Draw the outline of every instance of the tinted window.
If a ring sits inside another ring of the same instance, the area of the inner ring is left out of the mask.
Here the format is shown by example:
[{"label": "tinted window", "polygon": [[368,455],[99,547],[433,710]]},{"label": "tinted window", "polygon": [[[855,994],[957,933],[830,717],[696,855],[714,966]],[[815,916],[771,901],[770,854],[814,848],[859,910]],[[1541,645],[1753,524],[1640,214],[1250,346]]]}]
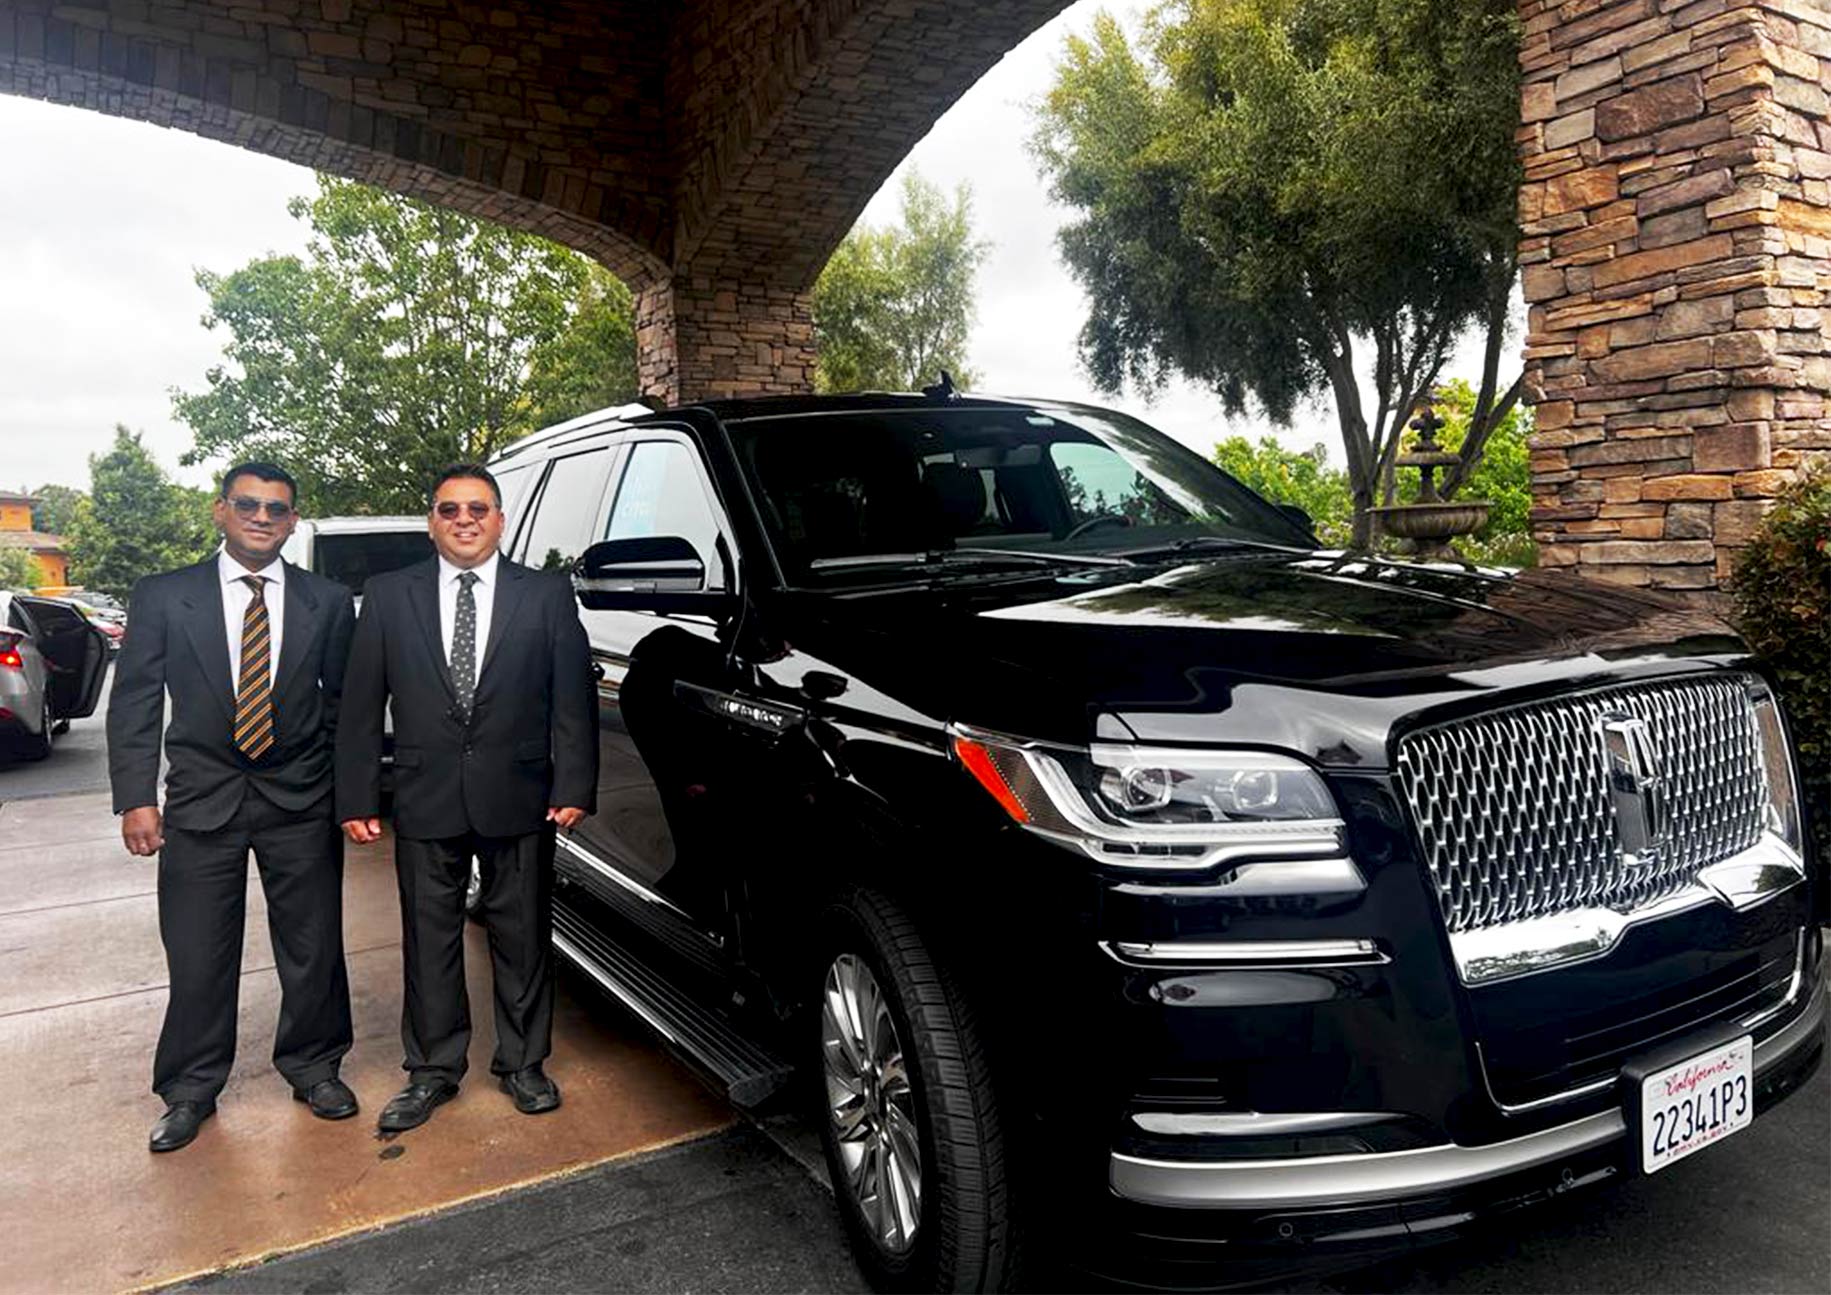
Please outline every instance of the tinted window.
[{"label": "tinted window", "polygon": [[709,588],[724,588],[723,565],[717,554],[718,529],[693,451],[678,442],[648,442],[634,445],[602,538],[620,539],[675,535],[691,542],[706,567]]},{"label": "tinted window", "polygon": [[1123,415],[1085,409],[968,406],[772,416],[731,422],[730,431],[786,567],[801,572],[837,569],[849,558],[922,554],[953,549],[1006,549],[1079,554],[1125,554],[1207,535],[1308,548],[1310,540],[1270,505],[1207,461],[1156,431]]},{"label": "tinted window", "polygon": [[530,488],[537,479],[536,464],[526,464],[494,473],[501,493],[501,506],[506,518],[507,534],[512,536],[520,518],[520,512]]},{"label": "tinted window", "polygon": [[610,447],[554,460],[522,548],[524,562],[538,569],[565,570],[592,540],[595,523],[613,456]]},{"label": "tinted window", "polygon": [[316,572],[341,584],[358,593],[370,577],[402,568],[431,557],[434,551],[430,538],[424,531],[317,534],[313,548],[313,566]]}]

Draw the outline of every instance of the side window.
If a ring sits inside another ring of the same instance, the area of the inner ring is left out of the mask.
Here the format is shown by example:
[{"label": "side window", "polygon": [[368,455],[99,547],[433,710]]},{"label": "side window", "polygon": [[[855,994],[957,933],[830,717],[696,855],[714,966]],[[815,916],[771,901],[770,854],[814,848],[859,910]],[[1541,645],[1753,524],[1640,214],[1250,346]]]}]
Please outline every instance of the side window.
[{"label": "side window", "polygon": [[567,570],[591,540],[594,521],[613,459],[613,450],[607,447],[553,461],[548,480],[522,546],[525,562],[538,570]]},{"label": "side window", "polygon": [[692,543],[705,566],[709,589],[727,588],[726,574],[716,546],[718,528],[693,451],[679,442],[647,441],[634,445],[602,538],[613,539],[678,536]]},{"label": "side window", "polygon": [[525,502],[529,489],[538,478],[537,465],[529,463],[505,469],[495,474],[502,498],[502,509],[505,515],[508,534],[513,535],[520,520],[520,511]]}]

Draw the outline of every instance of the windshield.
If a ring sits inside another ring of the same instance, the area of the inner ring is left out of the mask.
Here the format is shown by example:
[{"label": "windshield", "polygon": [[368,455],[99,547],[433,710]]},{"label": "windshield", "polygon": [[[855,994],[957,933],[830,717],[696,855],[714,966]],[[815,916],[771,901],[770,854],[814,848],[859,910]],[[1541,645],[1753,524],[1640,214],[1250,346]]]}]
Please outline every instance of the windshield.
[{"label": "windshield", "polygon": [[318,534],[315,538],[312,565],[317,572],[359,593],[368,579],[418,562],[433,555],[433,547],[428,533],[422,531],[403,531]]},{"label": "windshield", "polygon": [[1305,531],[1240,483],[1165,435],[1123,415],[1077,408],[937,407],[793,415],[732,421],[729,429],[788,574],[826,579],[864,568],[868,556],[920,558],[953,551],[1054,555],[1067,559],[1113,556],[1209,539],[1313,548]]}]

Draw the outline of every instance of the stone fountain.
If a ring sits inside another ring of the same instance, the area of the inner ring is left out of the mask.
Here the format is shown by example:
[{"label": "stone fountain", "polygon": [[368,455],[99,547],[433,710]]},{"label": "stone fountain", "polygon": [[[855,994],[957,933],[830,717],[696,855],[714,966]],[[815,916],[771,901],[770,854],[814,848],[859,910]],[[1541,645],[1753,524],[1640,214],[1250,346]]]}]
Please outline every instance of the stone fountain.
[{"label": "stone fountain", "polygon": [[1461,561],[1448,542],[1454,536],[1472,533],[1485,523],[1491,505],[1489,501],[1445,501],[1438,495],[1434,479],[1437,469],[1457,463],[1459,455],[1439,448],[1434,437],[1444,424],[1427,403],[1408,425],[1419,434],[1414,450],[1396,456],[1396,465],[1418,467],[1421,482],[1416,499],[1410,503],[1371,508],[1385,534],[1410,542],[1410,551],[1420,559],[1436,561]]}]

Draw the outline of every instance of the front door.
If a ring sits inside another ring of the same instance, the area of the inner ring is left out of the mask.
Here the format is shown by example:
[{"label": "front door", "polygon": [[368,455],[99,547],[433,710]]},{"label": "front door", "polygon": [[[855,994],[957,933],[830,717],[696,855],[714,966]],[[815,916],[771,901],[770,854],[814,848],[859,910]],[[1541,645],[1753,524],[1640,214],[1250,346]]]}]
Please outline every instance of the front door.
[{"label": "front door", "polygon": [[[726,650],[712,621],[703,618],[632,612],[582,610],[581,615],[591,641],[600,700],[600,774],[598,812],[576,831],[583,847],[612,868],[654,915],[674,921],[721,947],[732,931],[723,870],[711,830],[719,808],[706,798],[717,748],[694,723],[682,721],[673,698],[682,679],[713,685],[724,675]],[[648,428],[631,440],[597,540],[672,535],[691,541],[705,565],[709,588],[731,588],[727,535],[695,445],[686,435]]]},{"label": "front door", "polygon": [[77,608],[57,600],[19,595],[13,601],[23,607],[33,626],[33,638],[46,662],[52,717],[61,721],[91,716],[98,703],[107,661],[107,640]]}]

